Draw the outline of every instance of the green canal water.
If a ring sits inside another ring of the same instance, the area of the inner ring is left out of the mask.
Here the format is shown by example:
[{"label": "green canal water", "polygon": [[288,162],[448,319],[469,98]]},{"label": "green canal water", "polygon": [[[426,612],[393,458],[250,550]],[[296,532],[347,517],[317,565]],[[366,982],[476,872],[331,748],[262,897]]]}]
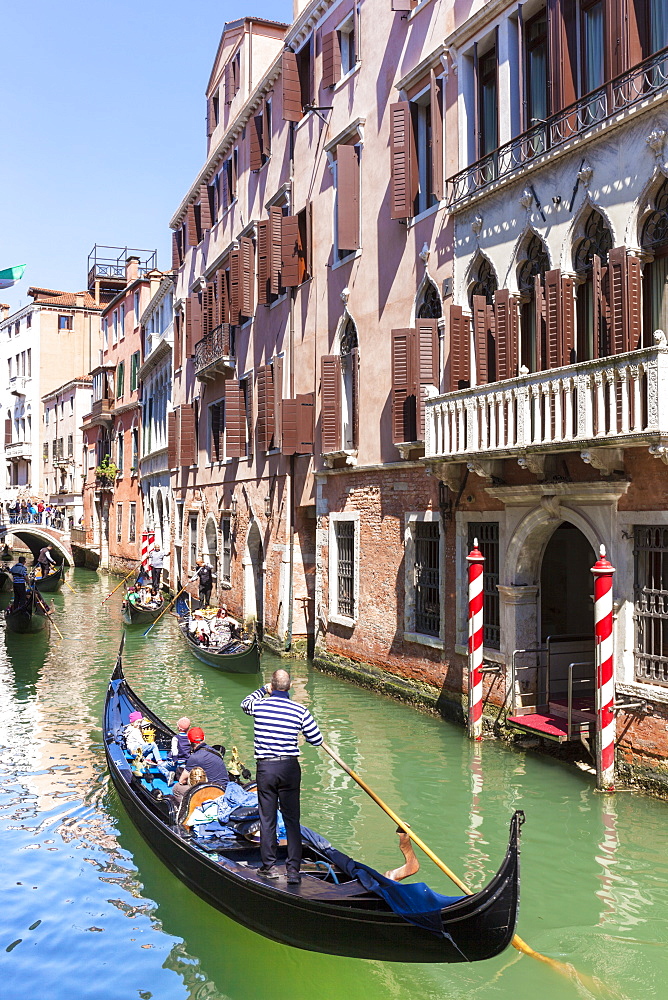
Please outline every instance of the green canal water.
[{"label": "green canal water", "polygon": [[[99,725],[104,696],[121,635],[118,597],[99,605],[116,580],[77,569],[68,576],[75,589],[55,596],[58,624],[66,639],[0,635],[0,980],[4,996],[61,1000],[186,1000],[405,1000],[409,998],[500,1000],[539,996],[542,1000],[596,996],[642,1000],[668,994],[668,804],[629,792],[607,797],[596,793],[591,775],[543,757],[492,743],[472,746],[460,728],[314,671],[301,660],[292,664],[296,696],[310,707],[328,742],[471,888],[481,887],[496,870],[506,848],[509,818],[516,807],[527,812],[522,844],[522,888],[518,933],[535,949],[573,965],[587,980],[572,981],[511,948],[494,960],[470,965],[402,965],[333,958],[274,944],[235,924],[195,896],[164,868],[129,823],[106,774]],[[128,680],[147,703],[172,723],[185,713],[204,728],[209,741],[238,746],[243,760],[252,761],[251,721],[238,708],[255,679],[222,674],[192,659],[167,615],[145,640],[140,630],[128,630],[124,660]],[[401,864],[394,825],[324,753],[307,746],[303,753],[303,820],[349,853],[383,871]],[[420,876],[439,891],[452,892],[446,877],[425,857]],[[596,991],[589,976],[605,983],[605,992]],[[265,675],[276,665],[269,657],[263,663]]]}]

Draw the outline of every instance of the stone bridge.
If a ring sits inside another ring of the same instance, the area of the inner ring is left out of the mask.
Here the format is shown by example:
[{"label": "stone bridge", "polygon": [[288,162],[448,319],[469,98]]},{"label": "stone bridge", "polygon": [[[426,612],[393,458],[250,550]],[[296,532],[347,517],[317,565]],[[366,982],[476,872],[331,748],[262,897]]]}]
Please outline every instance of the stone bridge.
[{"label": "stone bridge", "polygon": [[50,543],[53,547],[56,563],[64,562],[69,566],[74,565],[74,560],[68,532],[63,532],[46,525],[29,523],[20,524],[0,525],[0,540],[10,534],[22,540],[29,548],[35,558],[43,546]]}]

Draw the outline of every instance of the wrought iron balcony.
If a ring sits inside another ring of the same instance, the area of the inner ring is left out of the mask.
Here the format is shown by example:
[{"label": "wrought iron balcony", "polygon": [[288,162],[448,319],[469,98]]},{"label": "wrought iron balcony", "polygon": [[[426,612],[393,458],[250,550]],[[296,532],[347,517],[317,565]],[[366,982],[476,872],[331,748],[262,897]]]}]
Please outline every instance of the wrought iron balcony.
[{"label": "wrought iron balcony", "polygon": [[11,442],[6,444],[5,445],[5,458],[11,460],[32,459],[32,442]]},{"label": "wrought iron balcony", "polygon": [[532,127],[451,177],[446,182],[448,203],[451,207],[495,182],[507,178],[541,156],[583,134],[630,107],[643,102],[649,103],[654,95],[668,88],[668,46],[598,89],[589,93],[564,109]]},{"label": "wrought iron balcony", "polygon": [[518,378],[448,393],[425,401],[425,459],[440,462],[476,462],[516,457],[521,465],[531,468],[548,452],[580,450],[583,460],[609,473],[615,466],[612,451],[619,448],[646,445],[652,454],[668,463],[668,347],[664,334],[656,332],[656,347],[541,372],[522,375]]},{"label": "wrought iron balcony", "polygon": [[217,327],[209,334],[195,344],[195,358],[194,365],[196,377],[201,381],[213,379],[220,373],[229,375],[234,370],[236,363],[234,355],[234,332],[232,327],[226,323]]}]

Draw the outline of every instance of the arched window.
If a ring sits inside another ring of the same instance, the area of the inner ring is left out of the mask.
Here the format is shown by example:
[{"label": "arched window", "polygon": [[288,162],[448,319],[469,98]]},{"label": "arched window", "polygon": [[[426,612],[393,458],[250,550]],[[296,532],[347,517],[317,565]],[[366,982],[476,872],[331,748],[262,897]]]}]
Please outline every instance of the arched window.
[{"label": "arched window", "polygon": [[442,317],[442,303],[438,290],[432,281],[427,280],[422,291],[416,313],[417,319],[426,319],[428,318],[437,319]]},{"label": "arched window", "polygon": [[654,199],[654,209],[643,226],[641,240],[642,248],[652,254],[652,259],[645,264],[643,275],[643,346],[651,346],[654,329],[668,330],[668,179],[663,182]]},{"label": "arched window", "polygon": [[486,258],[481,256],[479,263],[474,272],[475,276],[469,288],[469,304],[473,309],[473,296],[484,296],[488,304],[492,305],[495,291],[498,289],[498,281],[495,273],[490,261]]},{"label": "arched window", "polygon": [[352,318],[348,316],[341,334],[340,349],[342,385],[342,428],[343,448],[349,450],[358,447],[359,360],[357,328]]},{"label": "arched window", "polygon": [[537,234],[532,234],[525,248],[524,253],[517,267],[517,279],[520,295],[520,319],[521,329],[520,364],[525,366],[531,371],[538,370],[538,356],[536,332],[536,276],[541,276],[541,285],[544,281],[544,274],[551,268],[546,246]]},{"label": "arched window", "polygon": [[119,473],[123,473],[124,463],[124,431],[122,425],[118,429],[117,434],[116,463]]},{"label": "arched window", "polygon": [[613,245],[612,235],[603,217],[597,210],[593,209],[587,218],[583,235],[575,248],[574,257],[574,267],[580,279],[580,283],[577,292],[577,341],[576,348],[578,361],[588,360],[607,355],[609,351],[605,336],[603,311],[601,307],[602,289],[607,277],[608,255]]}]

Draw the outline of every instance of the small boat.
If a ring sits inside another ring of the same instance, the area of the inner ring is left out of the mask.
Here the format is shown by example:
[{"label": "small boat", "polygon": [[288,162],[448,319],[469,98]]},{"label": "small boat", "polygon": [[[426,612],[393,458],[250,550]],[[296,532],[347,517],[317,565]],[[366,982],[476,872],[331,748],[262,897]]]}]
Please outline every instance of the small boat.
[{"label": "small boat", "polygon": [[151,723],[157,745],[166,752],[174,732],[142,703],[125,679],[122,666],[122,643],[106,696],[103,721],[104,744],[109,774],[129,817],[160,860],[195,893],[238,923],[277,942],[315,952],[380,961],[452,963],[490,959],[506,948],[513,938],[519,907],[519,838],[524,816],[519,810],[512,816],[508,848],[499,870],[482,890],[470,896],[441,897],[422,883],[401,885],[336,850],[323,838],[302,826],[303,842],[302,882],[289,886],[284,875],[285,848],[279,847],[278,879],[268,881],[257,872],[261,864],[259,845],[242,832],[243,822],[213,840],[201,835],[191,820],[193,807],[225,794],[222,788],[212,784],[196,786],[187,793],[176,816],[170,789],[155,768],[138,775],[124,746],[123,733],[131,712],[140,711]]},{"label": "small boat", "polygon": [[122,617],[125,624],[133,625],[136,624],[149,624],[157,619],[164,609],[164,599],[161,594],[156,595],[152,602],[146,605],[135,602],[132,598],[134,595],[132,591],[128,591],[122,605]]},{"label": "small boat", "polygon": [[7,630],[17,633],[35,633],[45,628],[51,610],[44,600],[36,590],[33,588],[27,591],[27,599],[25,604],[15,608],[13,602],[8,606],[4,613]]},{"label": "small boat", "polygon": [[202,602],[192,597],[190,601],[182,594],[176,601],[176,611],[179,621],[179,628],[189,648],[195,657],[208,665],[226,672],[256,674],[260,669],[260,652],[257,639],[254,635],[252,641],[236,640],[221,648],[202,645],[195,640],[188,629],[188,622],[192,610],[199,610]]},{"label": "small boat", "polygon": [[55,592],[61,587],[64,581],[65,569],[65,564],[63,563],[50,569],[49,573],[45,576],[35,577],[35,585],[38,591],[43,592]]}]

